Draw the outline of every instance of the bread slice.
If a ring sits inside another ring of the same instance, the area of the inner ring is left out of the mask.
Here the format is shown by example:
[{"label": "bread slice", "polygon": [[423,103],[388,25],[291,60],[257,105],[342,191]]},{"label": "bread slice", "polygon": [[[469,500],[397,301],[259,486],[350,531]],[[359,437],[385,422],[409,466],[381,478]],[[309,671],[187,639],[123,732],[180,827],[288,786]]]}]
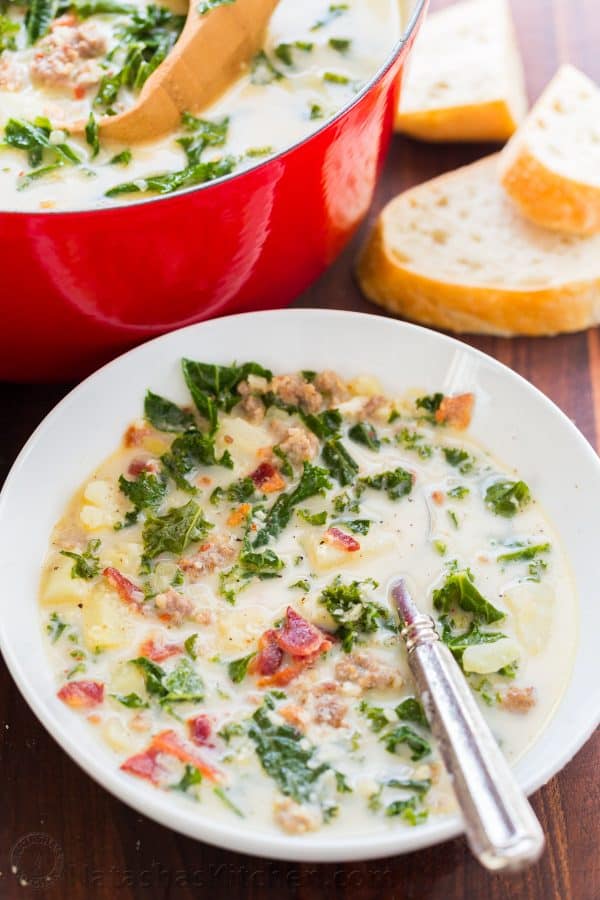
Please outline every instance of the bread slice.
[{"label": "bread slice", "polygon": [[406,76],[401,89],[396,121],[396,130],[426,141],[505,141],[511,136],[526,113],[527,105],[522,68],[509,6],[507,0],[465,0],[429,16],[417,38]]},{"label": "bread slice", "polygon": [[357,271],[360,286],[368,298],[394,312],[423,323],[448,330],[499,335],[546,335],[583,329],[600,322],[600,236],[584,238],[547,231],[523,218],[502,188],[497,177],[498,153],[400,194],[384,208],[360,256]]},{"label": "bread slice", "polygon": [[547,228],[583,235],[600,233],[600,90],[590,79],[570,65],[564,65],[558,72],[532,110],[529,116],[503,151],[499,167],[502,183],[523,214],[533,221]]}]

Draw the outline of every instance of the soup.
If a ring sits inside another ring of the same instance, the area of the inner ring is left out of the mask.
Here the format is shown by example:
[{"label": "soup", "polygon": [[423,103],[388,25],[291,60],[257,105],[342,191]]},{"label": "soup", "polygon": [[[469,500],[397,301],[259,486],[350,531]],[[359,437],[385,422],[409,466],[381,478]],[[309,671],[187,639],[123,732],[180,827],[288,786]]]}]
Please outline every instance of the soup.
[{"label": "soup", "polygon": [[[0,18],[0,127],[4,132],[0,160],[0,202],[3,209],[56,210],[99,206],[176,191],[245,169],[307,136],[351,100],[380,67],[403,32],[398,0],[358,0],[329,4],[323,0],[281,0],[271,20],[263,50],[254,58],[248,71],[219,100],[196,117],[184,113],[179,133],[129,147],[98,139],[98,119],[127,109],[146,79],[174,45],[184,23],[183,11],[133,0],[78,0],[56,6],[45,1],[29,8],[10,2]],[[68,134],[69,122],[87,121],[85,137]]]},{"label": "soup", "polygon": [[332,371],[275,375],[255,362],[224,367],[184,360],[183,373],[193,402],[185,408],[149,390],[142,417],[127,428],[122,444],[74,496],[52,536],[41,584],[40,610],[59,699],[87,720],[124,774],[170,794],[173,803],[198,804],[198,813],[212,818],[243,817],[250,827],[299,835],[322,828],[345,834],[414,826],[454,810],[453,792],[413,684],[388,591],[393,578],[403,576],[421,609],[434,616],[442,640],[450,647],[509,761],[515,761],[535,739],[554,710],[568,678],[575,641],[575,605],[568,564],[553,529],[524,481],[467,436],[477,396],[412,393],[388,396],[371,376],[345,381]]}]

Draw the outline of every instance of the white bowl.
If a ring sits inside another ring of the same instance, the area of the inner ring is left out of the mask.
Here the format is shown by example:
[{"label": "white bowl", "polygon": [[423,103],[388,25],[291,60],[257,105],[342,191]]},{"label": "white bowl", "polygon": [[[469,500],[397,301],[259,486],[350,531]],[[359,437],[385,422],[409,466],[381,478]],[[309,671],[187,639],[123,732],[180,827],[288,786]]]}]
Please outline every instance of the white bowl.
[{"label": "white bowl", "polygon": [[478,398],[471,434],[505,463],[515,466],[549,514],[571,560],[579,598],[580,639],[572,675],[556,713],[540,738],[515,767],[519,782],[529,794],[560,770],[584,743],[600,720],[598,561],[598,511],[600,507],[600,463],[594,451],[565,415],[536,389],[506,367],[466,345],[432,331],[380,317],[323,310],[286,310],[236,316],[203,323],[160,337],[120,357],[83,382],[56,407],[33,434],[13,466],[0,497],[0,584],[0,645],[10,671],[26,701],[50,733],[82,768],[112,793],[147,816],[192,837],[247,853],[290,860],[331,861],[356,860],[407,852],[451,838],[461,831],[461,819],[455,815],[414,828],[397,828],[384,833],[331,838],[326,833],[294,837],[251,830],[243,823],[223,824],[204,817],[201,806],[173,802],[173,797],[119,771],[114,757],[87,725],[55,697],[55,682],[46,657],[37,604],[38,578],[50,531],[74,489],[118,443],[126,425],[140,413],[146,387],[183,401],[186,397],[178,363],[183,356],[223,363],[255,359],[279,371],[329,367],[347,375],[372,372],[391,391],[414,387],[451,393],[474,389]]}]

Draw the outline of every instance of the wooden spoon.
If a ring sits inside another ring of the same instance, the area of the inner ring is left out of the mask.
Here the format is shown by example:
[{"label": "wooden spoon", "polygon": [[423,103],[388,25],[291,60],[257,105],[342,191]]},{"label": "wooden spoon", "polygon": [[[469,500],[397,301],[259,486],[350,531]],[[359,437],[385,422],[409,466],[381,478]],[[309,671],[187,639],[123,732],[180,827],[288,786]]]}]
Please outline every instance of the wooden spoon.
[{"label": "wooden spoon", "polygon": [[98,122],[101,137],[120,141],[128,144],[153,138],[173,130],[179,126],[183,112],[197,113],[217,99],[240,76],[250,60],[261,49],[265,31],[278,0],[234,0],[214,8],[204,15],[199,14],[197,0],[191,0],[183,30],[171,52],[146,81],[134,105],[120,114],[102,117]]}]

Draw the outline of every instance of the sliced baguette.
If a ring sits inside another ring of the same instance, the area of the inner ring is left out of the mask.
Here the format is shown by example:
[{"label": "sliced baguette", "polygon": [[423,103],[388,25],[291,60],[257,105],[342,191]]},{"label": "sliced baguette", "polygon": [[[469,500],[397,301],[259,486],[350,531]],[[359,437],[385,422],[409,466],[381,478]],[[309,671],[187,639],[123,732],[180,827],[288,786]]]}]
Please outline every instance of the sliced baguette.
[{"label": "sliced baguette", "polygon": [[600,90],[591,80],[572,66],[564,65],[558,72],[538,101],[526,120],[503,151],[499,167],[502,184],[523,213],[534,222],[547,228],[582,235],[600,233]]},{"label": "sliced baguette", "polygon": [[547,231],[523,218],[500,186],[497,176],[498,153],[400,194],[384,208],[360,255],[357,270],[359,284],[368,298],[398,314],[423,323],[448,330],[499,335],[546,335],[583,329],[600,322],[600,236],[584,238]]},{"label": "sliced baguette", "polygon": [[526,113],[527,107],[522,67],[509,6],[507,0],[465,0],[428,16],[418,37],[406,76],[401,88],[399,106],[396,118],[396,130],[426,141],[505,141],[511,136]]}]

